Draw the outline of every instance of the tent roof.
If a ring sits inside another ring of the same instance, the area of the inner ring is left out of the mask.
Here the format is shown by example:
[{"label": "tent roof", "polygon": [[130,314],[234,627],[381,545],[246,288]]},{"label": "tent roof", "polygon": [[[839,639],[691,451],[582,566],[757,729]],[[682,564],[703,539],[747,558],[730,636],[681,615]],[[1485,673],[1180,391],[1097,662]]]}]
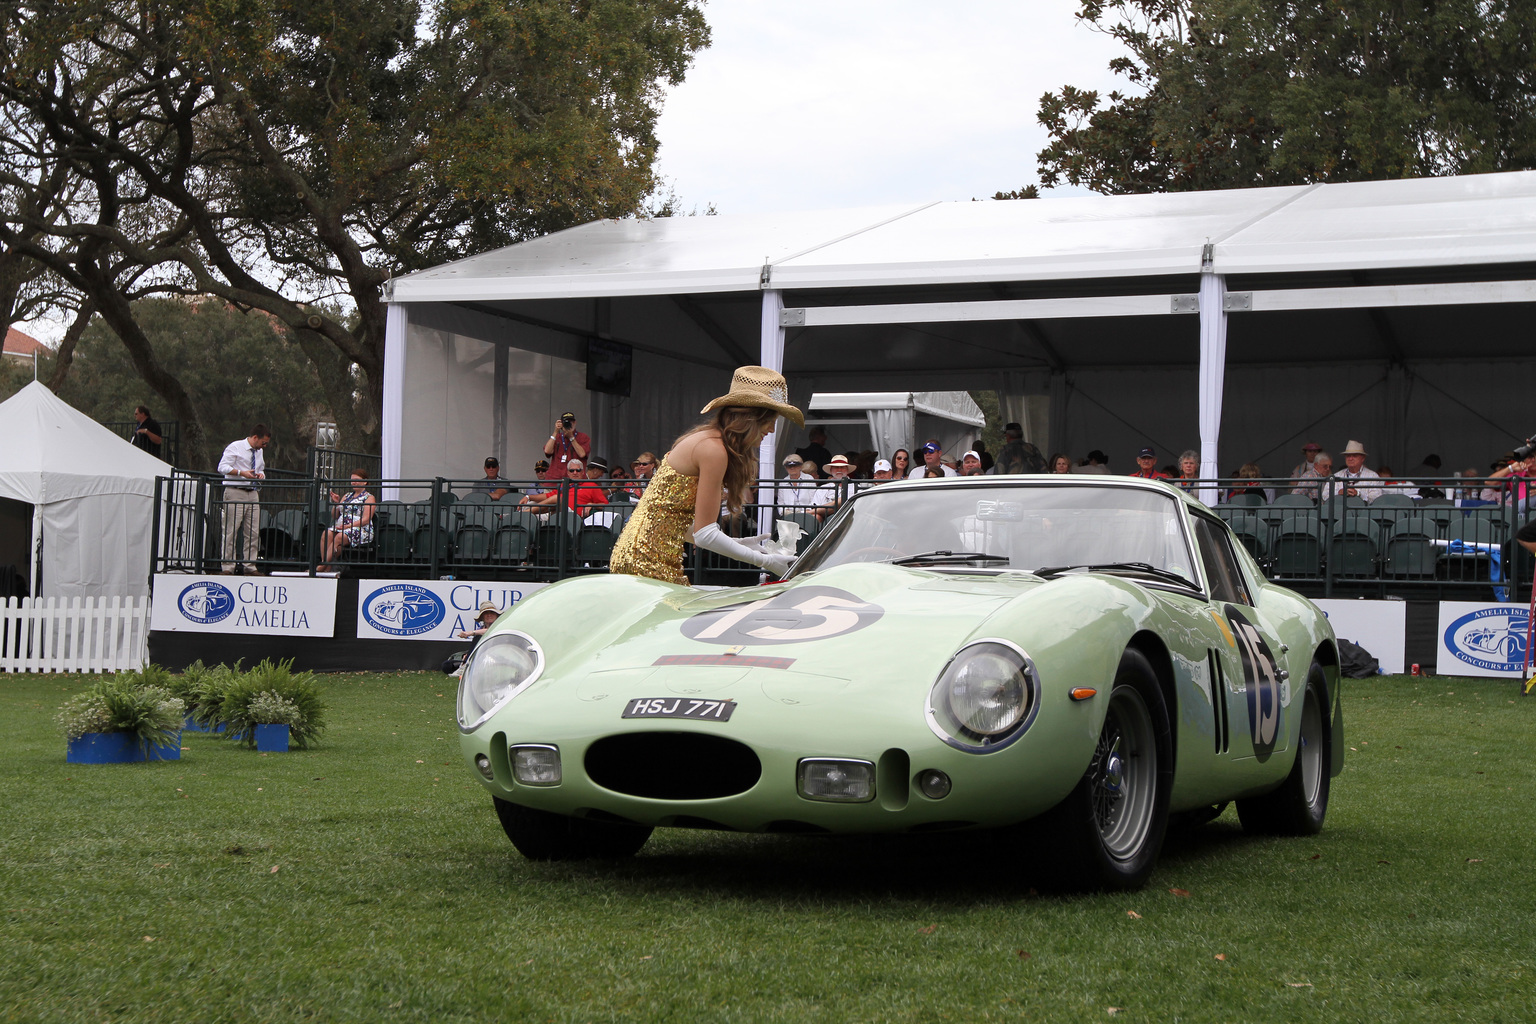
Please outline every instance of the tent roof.
[{"label": "tent roof", "polygon": [[1218,274],[1250,274],[1524,262],[1536,258],[1536,171],[1471,176],[1125,196],[1084,196],[1001,202],[959,202],[810,212],[596,222],[407,276],[393,282],[392,299],[399,302],[480,301],[689,294],[781,288],[806,289],[927,285],[963,282],[1054,280],[1199,273],[1206,243]]},{"label": "tent roof", "polygon": [[929,392],[902,392],[818,393],[812,396],[807,408],[812,412],[829,412],[912,409],[916,412],[980,428],[985,424],[984,413],[965,391]]},{"label": "tent roof", "polygon": [[35,504],[42,504],[92,495],[125,493],[153,495],[155,477],[170,475],[169,465],[143,452],[61,400],[42,383],[34,380],[0,406],[0,436],[6,439],[0,447],[0,496]]}]

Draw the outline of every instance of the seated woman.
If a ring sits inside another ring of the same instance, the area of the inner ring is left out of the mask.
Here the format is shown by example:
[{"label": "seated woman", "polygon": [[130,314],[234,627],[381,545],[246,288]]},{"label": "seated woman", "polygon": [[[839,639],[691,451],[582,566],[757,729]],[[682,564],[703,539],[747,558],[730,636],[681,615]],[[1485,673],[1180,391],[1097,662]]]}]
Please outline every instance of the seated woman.
[{"label": "seated woman", "polygon": [[335,524],[322,534],[322,564],[317,567],[319,571],[335,571],[334,563],[343,548],[365,546],[372,543],[374,531],[372,520],[376,505],[375,497],[366,490],[367,478],[363,470],[354,470],[350,475],[351,491],[343,497],[332,491],[328,494],[333,505],[332,514]]}]

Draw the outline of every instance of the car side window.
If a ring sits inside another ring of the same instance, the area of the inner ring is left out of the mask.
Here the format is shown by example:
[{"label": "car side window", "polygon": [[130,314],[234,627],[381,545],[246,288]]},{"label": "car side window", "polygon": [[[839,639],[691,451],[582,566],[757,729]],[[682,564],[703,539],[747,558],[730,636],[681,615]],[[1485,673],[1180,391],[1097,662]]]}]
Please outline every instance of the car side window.
[{"label": "car side window", "polygon": [[1249,605],[1253,602],[1247,592],[1240,569],[1234,558],[1224,529],[1219,522],[1197,514],[1194,518],[1194,527],[1203,567],[1212,600]]}]

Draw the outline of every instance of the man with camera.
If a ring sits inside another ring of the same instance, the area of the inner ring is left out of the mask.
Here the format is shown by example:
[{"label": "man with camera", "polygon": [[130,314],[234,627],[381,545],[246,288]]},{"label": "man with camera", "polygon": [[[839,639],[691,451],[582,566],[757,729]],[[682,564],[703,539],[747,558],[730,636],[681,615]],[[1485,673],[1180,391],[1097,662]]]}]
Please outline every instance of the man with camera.
[{"label": "man with camera", "polygon": [[560,480],[566,476],[567,465],[571,459],[585,460],[591,449],[591,441],[588,435],[575,429],[576,418],[574,412],[564,412],[555,425],[554,431],[544,445],[544,452],[551,462],[547,475],[549,479]]}]

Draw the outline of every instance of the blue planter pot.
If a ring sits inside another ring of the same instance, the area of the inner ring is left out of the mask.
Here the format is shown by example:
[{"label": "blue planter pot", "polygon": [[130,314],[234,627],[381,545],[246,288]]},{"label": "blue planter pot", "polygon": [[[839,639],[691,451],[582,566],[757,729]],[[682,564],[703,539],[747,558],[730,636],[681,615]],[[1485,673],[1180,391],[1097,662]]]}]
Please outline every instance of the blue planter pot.
[{"label": "blue planter pot", "polygon": [[211,730],[206,726],[196,722],[193,718],[189,717],[185,719],[184,730],[186,731],[204,733],[212,732],[217,734],[225,732],[227,726],[221,722],[217,727]]},{"label": "blue planter pot", "polygon": [[68,741],[67,763],[90,764],[129,763],[150,760],[179,760],[181,751],[179,732],[173,743],[162,746],[151,746],[145,751],[131,734],[120,732],[88,733]]},{"label": "blue planter pot", "polygon": [[257,724],[255,728],[256,745],[259,752],[287,752],[289,748],[289,737],[290,727],[286,725],[267,725]]}]

